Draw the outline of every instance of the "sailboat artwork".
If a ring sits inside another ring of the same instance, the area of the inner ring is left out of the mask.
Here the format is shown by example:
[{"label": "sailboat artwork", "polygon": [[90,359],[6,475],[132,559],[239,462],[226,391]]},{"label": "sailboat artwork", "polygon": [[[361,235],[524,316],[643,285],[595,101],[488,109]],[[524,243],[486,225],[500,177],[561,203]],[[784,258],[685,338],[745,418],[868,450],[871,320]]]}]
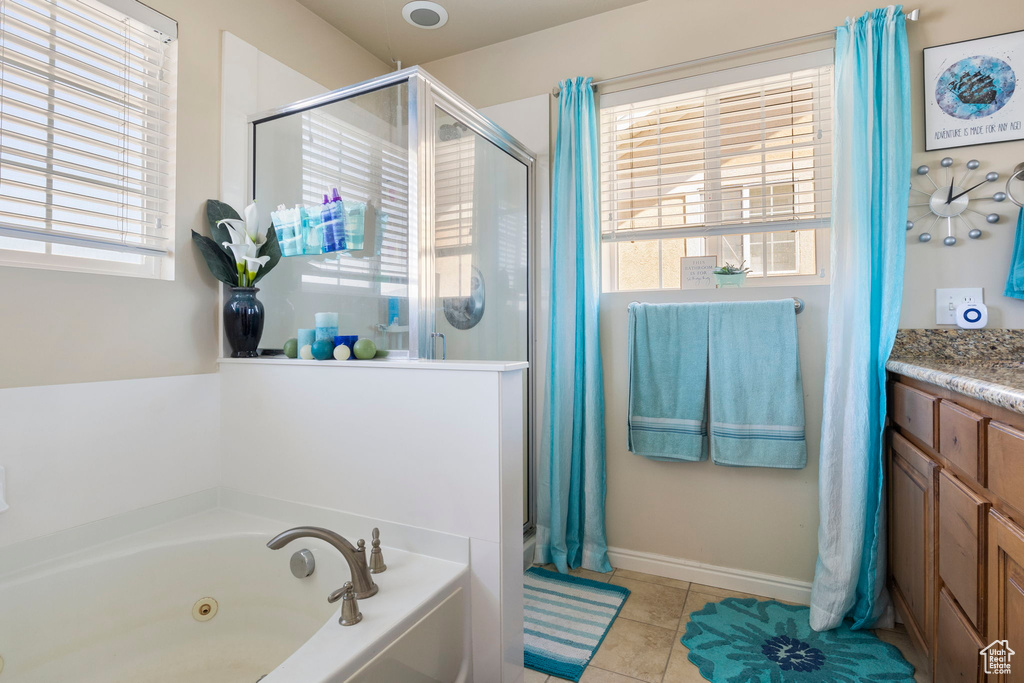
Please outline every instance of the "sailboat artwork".
[{"label": "sailboat artwork", "polygon": [[1024,138],[1024,95],[1019,75],[1024,73],[1024,30],[1006,34],[925,49],[926,149],[931,150],[1020,139]]}]

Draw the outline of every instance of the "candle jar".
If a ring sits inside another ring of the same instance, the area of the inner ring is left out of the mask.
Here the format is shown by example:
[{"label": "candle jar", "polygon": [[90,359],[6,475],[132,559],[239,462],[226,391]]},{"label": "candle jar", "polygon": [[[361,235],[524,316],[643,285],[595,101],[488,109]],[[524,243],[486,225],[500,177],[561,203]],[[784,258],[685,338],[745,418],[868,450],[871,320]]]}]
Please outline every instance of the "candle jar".
[{"label": "candle jar", "polygon": [[334,337],[338,335],[339,314],[335,312],[321,312],[315,314],[315,339],[333,341]]}]

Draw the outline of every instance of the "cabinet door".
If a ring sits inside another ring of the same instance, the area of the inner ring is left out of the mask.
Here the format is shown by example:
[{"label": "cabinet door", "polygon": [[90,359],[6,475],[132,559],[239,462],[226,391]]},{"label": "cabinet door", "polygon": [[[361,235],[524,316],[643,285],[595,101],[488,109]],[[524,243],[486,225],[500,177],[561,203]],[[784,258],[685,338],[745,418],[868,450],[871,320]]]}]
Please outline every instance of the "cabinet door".
[{"label": "cabinet door", "polygon": [[[1019,651],[1024,640],[1024,530],[999,512],[992,509],[990,513],[989,526],[988,611],[989,627],[987,637],[990,641],[1006,640],[1011,650],[1015,645]],[[1001,679],[1006,683],[1024,683],[1024,667],[1011,659],[1011,673]]]},{"label": "cabinet door", "polygon": [[920,646],[930,653],[934,621],[935,549],[934,535],[935,498],[937,465],[898,433],[891,433],[890,503],[890,566],[894,598],[907,620],[908,628]]},{"label": "cabinet door", "polygon": [[940,593],[937,615],[937,635],[934,671],[934,679],[936,683],[976,683],[981,679],[980,652],[984,645],[965,617],[956,606],[949,592],[944,588]]},{"label": "cabinet door", "polygon": [[945,586],[972,624],[980,633],[984,633],[984,590],[986,557],[984,553],[984,532],[988,503],[978,496],[945,470],[941,470],[939,492],[939,525],[938,534],[939,574]]}]

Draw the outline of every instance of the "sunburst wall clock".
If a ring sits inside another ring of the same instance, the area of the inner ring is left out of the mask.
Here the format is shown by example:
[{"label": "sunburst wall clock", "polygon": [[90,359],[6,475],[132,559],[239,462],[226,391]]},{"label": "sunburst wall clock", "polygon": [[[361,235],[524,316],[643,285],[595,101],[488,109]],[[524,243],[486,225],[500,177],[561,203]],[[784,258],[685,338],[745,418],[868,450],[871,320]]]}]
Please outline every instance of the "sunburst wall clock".
[{"label": "sunburst wall clock", "polygon": [[929,242],[932,238],[932,231],[937,229],[944,232],[943,243],[947,246],[956,246],[958,230],[965,230],[968,238],[977,239],[984,235],[980,226],[997,224],[1002,218],[998,213],[984,213],[970,207],[973,202],[985,201],[1004,202],[1007,195],[1002,191],[986,196],[982,190],[974,198],[970,194],[999,179],[999,174],[993,171],[983,175],[979,172],[980,162],[976,160],[968,160],[959,176],[952,157],[945,157],[940,162],[941,172],[939,181],[932,177],[930,166],[924,165],[917,167],[911,177],[924,178],[931,185],[924,189],[916,188],[912,182],[906,228],[908,232],[920,227],[921,231],[918,235],[919,242]]}]

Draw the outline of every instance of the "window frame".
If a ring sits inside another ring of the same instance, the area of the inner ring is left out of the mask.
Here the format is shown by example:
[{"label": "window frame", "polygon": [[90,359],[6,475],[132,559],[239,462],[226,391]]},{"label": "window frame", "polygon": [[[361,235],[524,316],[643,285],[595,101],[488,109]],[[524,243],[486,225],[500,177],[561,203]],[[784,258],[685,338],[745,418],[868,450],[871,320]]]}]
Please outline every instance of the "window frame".
[{"label": "window frame", "polygon": [[[831,203],[829,199],[828,217],[721,225],[623,230],[606,230],[609,223],[615,221],[601,204],[602,288],[602,293],[641,291],[681,290],[681,282],[666,284],[662,240],[687,239],[705,239],[704,254],[717,256],[719,265],[725,262],[717,247],[711,248],[709,241],[728,236],[749,236],[792,231],[814,230],[815,270],[814,274],[767,275],[748,278],[745,286],[754,287],[813,285],[828,285],[830,280],[830,255]],[[833,49],[828,49],[703,74],[661,83],[618,91],[601,97],[598,102],[599,116],[606,109],[623,105],[649,101],[776,76],[830,66],[833,61]],[[619,287],[619,259],[617,253],[608,258],[610,251],[617,251],[619,243],[658,242],[658,288],[623,289]],[[721,195],[729,187],[722,187],[720,174],[709,173],[706,158],[701,194]],[[606,175],[606,149],[602,138],[599,144],[602,187],[615,178]],[[721,118],[716,118],[713,126],[702,125],[707,140],[709,130],[720,131]],[[711,135],[715,143],[705,149],[720,148],[720,134]],[[830,160],[834,147],[830,131],[828,138]],[[718,105],[705,102],[705,111],[718,109]],[[604,125],[600,125],[599,138],[604,135]],[[762,171],[762,176],[772,172]]]},{"label": "window frame", "polygon": [[[44,148],[46,167],[27,172],[41,179],[33,183],[10,178],[10,184],[46,198],[20,197],[14,190],[11,203],[26,205],[24,216],[43,227],[20,226],[16,219],[1,227],[0,237],[35,245],[35,249],[0,248],[0,266],[166,280],[174,280],[176,163],[177,55],[177,22],[135,0],[78,0],[63,2],[33,0],[12,3],[15,12],[23,13],[36,23],[49,17],[54,27],[47,42],[30,48],[34,53],[59,55],[78,67],[49,63],[51,68],[29,76],[29,83],[46,89],[38,92],[24,84],[24,68],[32,69],[38,57],[18,52],[9,77],[0,81],[26,93],[24,99],[11,97],[11,135],[25,138],[25,143]],[[96,69],[94,76],[103,87],[123,91],[125,117],[122,124],[96,122],[117,102],[112,96],[97,101],[94,114],[81,122],[66,111],[56,113],[52,103],[42,121],[35,121],[36,113],[23,122],[44,133],[38,138],[17,133],[22,110],[32,112],[34,98],[57,98],[64,110],[87,106],[78,99],[102,96],[89,90],[90,77],[80,75],[81,83],[75,84],[76,69]],[[115,190],[112,180],[93,185],[98,179],[87,172],[79,179],[61,175],[53,166],[92,156],[109,165],[116,160],[137,169],[131,176],[125,169],[123,190]],[[92,225],[80,217],[102,215],[90,202],[111,205],[108,219],[146,226],[134,231],[121,224],[115,228]],[[160,129],[128,121],[128,100],[137,100],[132,116],[158,117]],[[75,146],[65,139],[83,139],[88,128],[102,129],[105,139],[92,146],[87,140]],[[145,76],[165,86],[151,97],[137,95],[148,87],[149,81],[139,80],[137,71],[149,69]],[[92,255],[93,250],[137,257],[137,262],[123,262]],[[160,195],[128,189],[128,182],[159,186]],[[62,229],[48,236],[55,213],[68,215]],[[108,185],[124,199],[104,198],[93,189]],[[40,30],[14,15],[11,30]],[[99,47],[82,47],[70,37],[77,34],[92,38]],[[50,190],[56,181],[75,184],[82,191]],[[104,240],[95,237],[98,231],[120,230],[120,236]],[[124,49],[109,36],[123,30]],[[137,56],[140,50],[160,57],[159,62]],[[110,64],[123,62],[123,71],[110,70]],[[53,252],[70,249],[83,250],[78,254]],[[0,26],[7,28],[7,15],[0,16]],[[96,65],[88,61],[90,51],[96,54]],[[43,213],[39,216],[32,215],[32,206]],[[94,28],[102,38],[86,33]],[[117,248],[119,238],[129,248]],[[55,7],[44,14],[41,10],[51,4]],[[154,113],[166,112],[166,120]],[[159,209],[149,198],[160,201]]]}]

